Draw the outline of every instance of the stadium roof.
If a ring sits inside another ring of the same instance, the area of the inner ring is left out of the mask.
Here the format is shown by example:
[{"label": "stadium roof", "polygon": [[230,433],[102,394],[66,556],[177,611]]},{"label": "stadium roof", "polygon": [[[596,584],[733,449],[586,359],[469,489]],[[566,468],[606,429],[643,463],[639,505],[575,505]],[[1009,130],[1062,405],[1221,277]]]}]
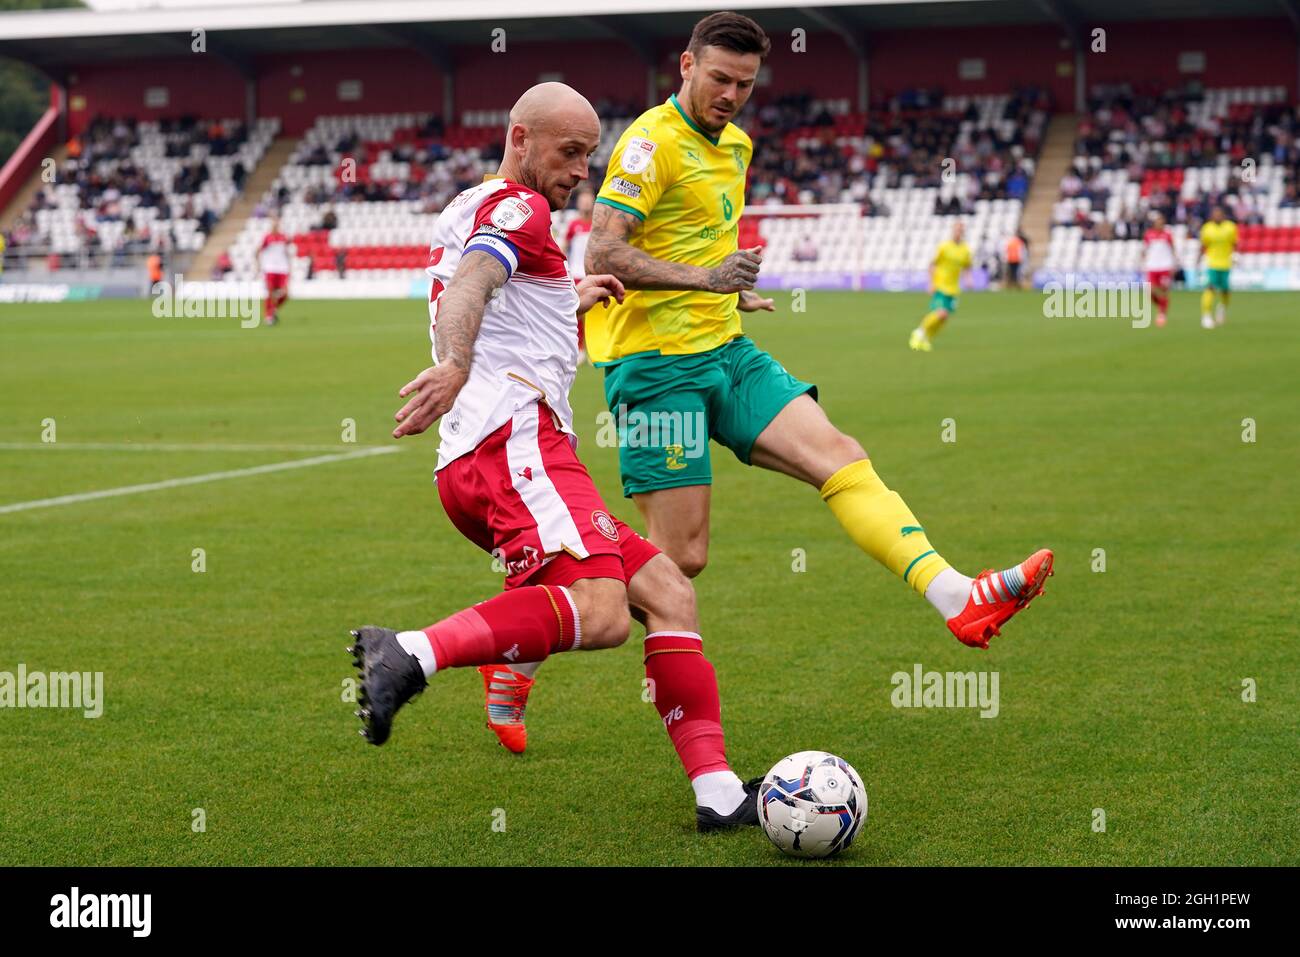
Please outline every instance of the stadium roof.
[{"label": "stadium roof", "polygon": [[511,41],[622,38],[633,45],[665,37],[684,37],[700,14],[724,6],[753,14],[771,31],[803,26],[866,37],[882,29],[1056,22],[1081,27],[1120,21],[1228,17],[1290,17],[1300,30],[1300,0],[909,0],[822,0],[814,6],[794,7],[786,0],[600,0],[547,0],[542,16],[533,0],[311,0],[303,2],[173,7],[104,12],[85,10],[14,12],[0,14],[0,55],[27,62],[57,76],[81,64],[189,54],[192,30],[204,28],[209,50],[238,64],[263,53],[375,47],[413,46],[435,56],[448,57],[455,47],[483,43],[494,28],[507,24]]}]

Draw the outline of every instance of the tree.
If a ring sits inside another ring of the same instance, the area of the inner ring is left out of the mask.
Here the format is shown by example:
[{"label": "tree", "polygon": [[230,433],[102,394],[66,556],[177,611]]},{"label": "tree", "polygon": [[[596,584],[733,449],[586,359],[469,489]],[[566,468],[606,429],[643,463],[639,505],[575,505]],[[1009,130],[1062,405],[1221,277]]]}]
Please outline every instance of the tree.
[{"label": "tree", "polygon": [[[0,167],[11,156],[49,106],[49,82],[42,74],[23,63],[0,57]],[[0,0],[0,18],[6,12],[27,10],[84,7],[82,0]]]}]

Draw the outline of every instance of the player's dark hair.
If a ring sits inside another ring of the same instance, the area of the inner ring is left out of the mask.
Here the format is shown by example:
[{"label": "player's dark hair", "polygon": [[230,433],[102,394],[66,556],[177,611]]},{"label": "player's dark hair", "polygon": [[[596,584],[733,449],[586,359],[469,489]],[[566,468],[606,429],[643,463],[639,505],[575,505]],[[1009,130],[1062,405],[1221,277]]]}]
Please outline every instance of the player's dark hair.
[{"label": "player's dark hair", "polygon": [[760,25],[750,18],[736,12],[718,12],[705,17],[695,25],[687,49],[697,58],[705,46],[713,46],[743,54],[758,53],[761,61],[766,59],[771,47],[770,40]]}]

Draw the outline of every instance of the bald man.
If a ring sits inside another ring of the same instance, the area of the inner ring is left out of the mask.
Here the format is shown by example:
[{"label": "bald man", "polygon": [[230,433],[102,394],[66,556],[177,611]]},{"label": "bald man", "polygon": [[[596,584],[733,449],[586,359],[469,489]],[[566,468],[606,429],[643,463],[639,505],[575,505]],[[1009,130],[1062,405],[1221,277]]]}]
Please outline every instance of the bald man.
[{"label": "bald man", "polygon": [[505,747],[518,753],[527,745],[523,714],[535,667],[552,653],[616,647],[629,637],[629,609],[645,626],[646,675],[658,710],[695,791],[697,826],[701,832],[757,823],[757,779],[743,784],[727,764],[716,677],[702,650],[693,587],[673,562],[610,513],[577,455],[568,394],[577,370],[579,317],[598,303],[623,300],[623,285],[611,275],[595,274],[575,283],[551,231],[551,216],[588,175],[588,158],[599,143],[600,121],[587,100],[563,83],[544,83],[527,90],[511,111],[504,157],[497,174],[458,195],[439,216],[429,257],[432,365],[402,387],[394,438],[414,436],[441,418],[436,479],[440,498],[455,528],[505,566],[504,592],[419,630],[403,631],[369,626],[353,631],[352,653],[362,676],[359,698],[363,737],[377,746],[387,740],[395,713],[440,670],[479,666],[487,688],[489,724]]}]

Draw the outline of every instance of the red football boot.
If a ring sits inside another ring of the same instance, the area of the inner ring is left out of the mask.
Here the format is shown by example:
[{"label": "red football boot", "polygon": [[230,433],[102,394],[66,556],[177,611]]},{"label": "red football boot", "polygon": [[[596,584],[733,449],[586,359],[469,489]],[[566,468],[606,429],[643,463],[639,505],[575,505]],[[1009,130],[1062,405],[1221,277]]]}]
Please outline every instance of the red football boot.
[{"label": "red football boot", "polygon": [[1045,579],[1052,574],[1053,554],[1049,549],[1040,549],[1016,566],[997,572],[986,570],[974,580],[969,598],[962,612],[947,621],[948,627],[959,640],[970,646],[988,649],[989,638],[1000,635],[1000,626],[1026,607],[1033,598],[1043,592]]},{"label": "red football boot", "polygon": [[478,670],[484,679],[487,717],[487,727],[493,731],[501,744],[513,753],[521,753],[526,749],[527,735],[524,717],[528,695],[534,683],[533,679],[513,671],[509,666],[501,664],[479,666]]}]

